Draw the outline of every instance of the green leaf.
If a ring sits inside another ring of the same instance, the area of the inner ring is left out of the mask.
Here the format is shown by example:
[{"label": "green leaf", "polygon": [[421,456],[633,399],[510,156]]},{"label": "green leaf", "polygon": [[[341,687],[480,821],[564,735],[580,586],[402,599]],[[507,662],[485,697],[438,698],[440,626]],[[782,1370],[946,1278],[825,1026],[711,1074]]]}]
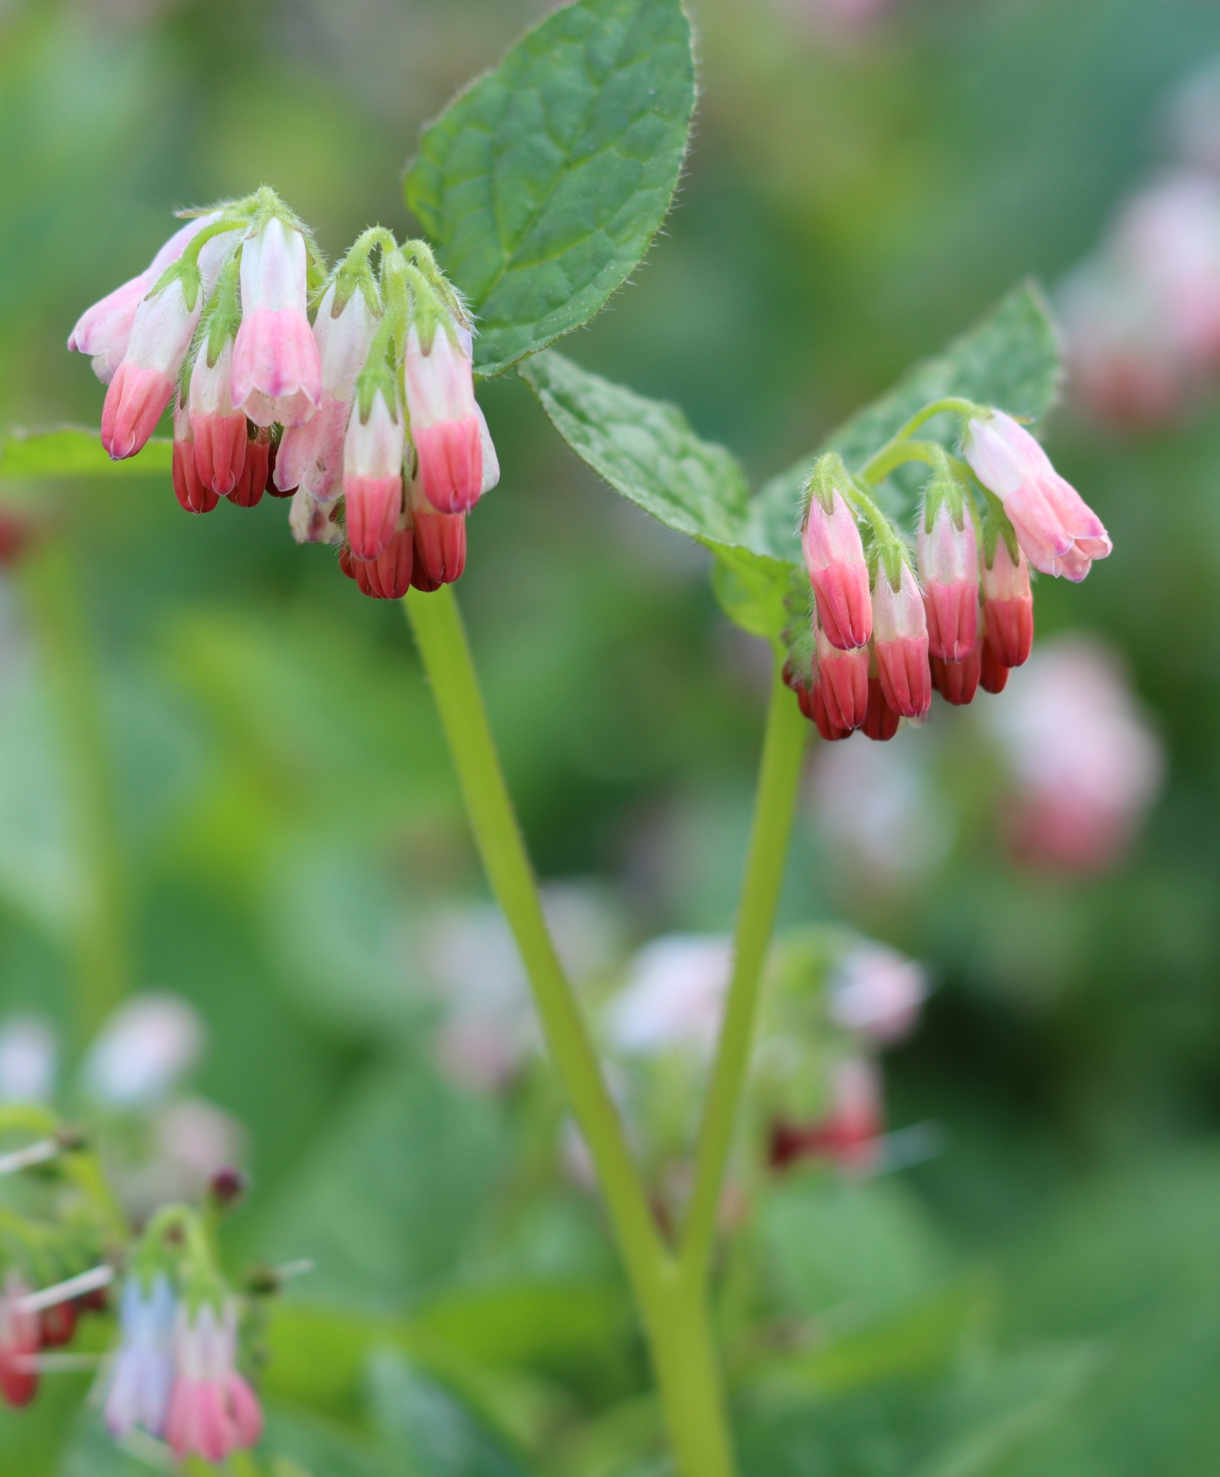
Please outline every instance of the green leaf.
[{"label": "green leaf", "polygon": [[9,431],[0,438],[0,480],[40,480],[85,477],[103,477],[109,479],[168,474],[172,465],[172,441],[154,437],[136,457],[116,462],[111,460],[100,443],[98,430],[81,427],[61,427],[43,432]]},{"label": "green leaf", "polygon": [[[582,370],[552,350],[531,360],[519,370],[568,444],[612,486],[669,527],[700,541],[716,555],[715,591],[730,617],[753,634],[773,638],[794,622],[803,623],[810,599],[799,538],[802,492],[814,455],[768,483],[757,497],[750,499],[742,470],[727,449],[699,440],[677,408],[643,397]],[[941,355],[915,367],[885,396],[853,417],[818,450],[837,449],[850,465],[859,464],[889,439],[914,412],[932,400],[951,394],[998,405],[1014,414],[1036,420],[1050,408],[1059,381],[1059,363],[1055,333],[1036,287],[1027,283],[1011,292],[980,324],[953,342]],[[959,432],[957,422],[942,416],[919,435],[948,441]]]},{"label": "green leaf", "polygon": [[681,168],[695,99],[690,27],[678,0],[582,0],[562,8],[524,36],[497,67],[465,90],[427,130],[406,179],[406,199],[438,250],[441,261],[478,313],[477,368],[482,374],[495,374],[591,318],[640,262],[668,210]]},{"label": "green leaf", "polygon": [[728,449],[699,439],[677,406],[649,399],[586,371],[552,350],[532,358],[520,371],[539,399],[546,414],[572,449],[618,491],[670,528],[698,540],[716,554],[721,573],[717,592],[746,629],[760,635],[774,635],[784,623],[784,598],[790,574],[782,563],[753,551],[742,542],[750,496],[742,469]]},{"label": "green leaf", "polygon": [[[914,366],[891,390],[840,426],[815,452],[766,484],[751,505],[744,540],[755,551],[800,564],[799,533],[801,493],[817,454],[836,449],[851,469],[857,468],[923,406],[944,396],[958,396],[998,406],[1013,415],[1038,421],[1053,405],[1061,378],[1057,336],[1038,287],[1027,282],[1010,292],[986,318],[952,342],[941,355]],[[930,423],[918,435],[950,446],[961,429],[957,419],[946,416]]]},{"label": "green leaf", "polygon": [[453,1391],[414,1368],[399,1355],[386,1351],[375,1357],[370,1368],[371,1401],[376,1423],[395,1451],[405,1457],[405,1469],[413,1477],[526,1477],[526,1467],[501,1435]]}]

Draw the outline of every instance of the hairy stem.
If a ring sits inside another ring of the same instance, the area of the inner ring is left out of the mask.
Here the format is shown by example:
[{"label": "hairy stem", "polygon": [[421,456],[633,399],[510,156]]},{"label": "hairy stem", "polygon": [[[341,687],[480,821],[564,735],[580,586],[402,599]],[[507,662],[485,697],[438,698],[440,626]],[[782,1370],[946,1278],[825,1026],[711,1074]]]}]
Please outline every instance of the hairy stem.
[{"label": "hairy stem", "polygon": [[805,721],[782,679],[782,654],[777,654],[758,784],[754,820],[736,927],[734,966],[698,1143],[693,1193],[681,1247],[682,1275],[697,1287],[705,1285],[715,1234],[718,1204],[750,1058],[762,977],[784,871],[806,731]]}]

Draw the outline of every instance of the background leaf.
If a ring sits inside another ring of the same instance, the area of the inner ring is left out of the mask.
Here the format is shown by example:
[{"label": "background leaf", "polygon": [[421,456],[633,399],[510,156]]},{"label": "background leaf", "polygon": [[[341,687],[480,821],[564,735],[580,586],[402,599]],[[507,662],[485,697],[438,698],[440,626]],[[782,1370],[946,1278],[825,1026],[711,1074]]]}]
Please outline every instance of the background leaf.
[{"label": "background leaf", "polygon": [[533,357],[519,372],[538,396],[545,412],[571,448],[622,494],[670,528],[696,539],[714,552],[725,574],[719,594],[741,605],[744,626],[760,635],[774,634],[783,623],[783,598],[789,574],[782,564],[747,547],[743,540],[750,495],[741,466],[726,448],[699,439],[678,407],[647,398],[582,369],[555,350]]},{"label": "background leaf", "polygon": [[172,463],[172,441],[156,437],[148,443],[138,457],[116,462],[112,461],[102,446],[96,429],[69,426],[36,433],[13,431],[0,436],[0,480],[90,477],[122,478],[131,476],[144,477],[170,472]]},{"label": "background leaf", "polygon": [[[1046,414],[1056,398],[1061,373],[1057,336],[1038,287],[1026,282],[1012,291],[982,321],[953,341],[942,354],[914,366],[890,391],[860,411],[830,435],[816,451],[767,483],[751,505],[745,541],[759,552],[800,564],[798,529],[800,494],[816,456],[826,450],[838,450],[849,467],[857,467],[923,405],[943,396],[955,395],[997,405],[1014,415],[1036,421]],[[960,422],[947,416],[932,422],[919,435],[950,445],[959,432]]]},{"label": "background leaf", "polygon": [[585,0],[561,9],[523,37],[498,66],[462,94],[422,136],[420,153],[406,176],[406,196],[448,271],[470,300],[481,321],[475,359],[482,374],[495,374],[591,318],[640,261],[668,209],[681,167],[694,100],[694,78],[689,25],[677,0]]}]

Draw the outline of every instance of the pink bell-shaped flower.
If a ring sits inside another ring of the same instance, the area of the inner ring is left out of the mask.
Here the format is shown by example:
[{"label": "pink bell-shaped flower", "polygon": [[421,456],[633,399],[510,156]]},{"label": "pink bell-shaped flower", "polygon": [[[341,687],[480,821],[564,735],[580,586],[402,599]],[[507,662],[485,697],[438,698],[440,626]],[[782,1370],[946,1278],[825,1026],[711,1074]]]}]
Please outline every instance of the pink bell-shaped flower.
[{"label": "pink bell-shaped flower", "polygon": [[108,385],[126,352],[137,310],[141,302],[167,268],[179,259],[194,236],[218,219],[218,211],[188,221],[163,244],[148,267],[92,305],[78,319],[67,341],[67,349],[91,355],[93,370],[101,382]]},{"label": "pink bell-shaped flower", "polygon": [[1086,577],[1093,561],[1108,556],[1113,545],[1099,518],[1070,485],[1056,473],[1041,446],[1032,435],[1002,411],[995,410],[967,422],[962,451],[979,481],[1001,500],[1029,562],[1039,571],[1078,582]]},{"label": "pink bell-shaped flower", "polygon": [[872,596],[873,622],[873,640],[882,692],[889,707],[902,716],[917,718],[927,713],[931,700],[927,622],[923,600],[912,570],[905,556],[899,559],[899,583],[895,589],[886,570],[886,559],[880,559]]},{"label": "pink bell-shaped flower", "polygon": [[866,645],[872,632],[872,612],[870,603],[868,570],[859,529],[842,492],[824,479],[822,486],[815,482],[802,537],[805,562],[817,602],[817,618],[831,644],[845,650]]},{"label": "pink bell-shaped flower", "polygon": [[345,445],[343,485],[347,536],[353,555],[359,559],[375,559],[394,536],[403,506],[403,465],[405,433],[397,407],[390,404],[381,388],[374,388],[366,418],[359,399],[352,406]]},{"label": "pink bell-shaped flower", "polygon": [[953,661],[962,659],[973,648],[978,636],[979,575],[977,541],[973,519],[965,509],[960,509],[960,523],[955,520],[948,499],[941,499],[936,507],[930,530],[925,516],[920,516],[917,534],[917,553],[927,619],[928,644],[931,655]]},{"label": "pink bell-shaped flower", "polygon": [[336,286],[331,282],[317,307],[313,328],[320,360],[321,398],[315,413],[303,423],[286,427],[276,458],[275,483],[279,490],[302,489],[320,504],[335,500],[342,491],[345,440],[356,381],[367,356],[376,321],[363,291],[357,286],[336,316],[334,309]]},{"label": "pink bell-shaped flower", "polygon": [[425,349],[414,322],[408,332],[403,365],[404,393],[418,459],[418,478],[425,497],[437,511],[448,514],[463,513],[475,504],[484,490],[483,439],[486,429],[475,400],[470,336],[443,322],[435,327],[430,345]]},{"label": "pink bell-shaped flower", "polygon": [[240,270],[242,317],[233,352],[232,393],[234,402],[256,425],[269,426],[275,422],[294,427],[310,418],[321,398],[321,373],[318,347],[307,316],[307,247],[300,232],[273,216],[257,234],[243,243]]}]

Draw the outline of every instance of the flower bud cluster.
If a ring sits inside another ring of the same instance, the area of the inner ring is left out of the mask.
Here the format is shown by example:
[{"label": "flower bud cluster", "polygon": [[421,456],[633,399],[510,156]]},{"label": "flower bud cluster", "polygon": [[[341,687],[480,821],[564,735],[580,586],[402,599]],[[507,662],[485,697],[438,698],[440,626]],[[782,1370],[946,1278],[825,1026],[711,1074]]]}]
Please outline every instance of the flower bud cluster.
[{"label": "flower bud cluster", "polygon": [[186,511],[206,514],[222,499],[250,508],[265,494],[291,498],[290,526],[296,540],[338,546],[340,570],[373,598],[399,598],[412,586],[428,591],[459,578],[466,564],[466,513],[500,478],[496,453],[474,392],[471,318],[424,242],[399,243],[380,227],[365,231],[329,276],[305,228],[267,188],[191,219],[164,245],[145,270],[84,312],[67,344],[88,356],[108,389],[102,416],[102,444],[116,460],[139,452],[173,403],[173,486]]},{"label": "flower bud cluster", "polygon": [[[784,673],[804,712],[828,741],[844,738],[858,728],[875,741],[892,739],[902,718],[922,719],[930,708],[933,688],[955,706],[971,702],[977,690],[1002,691],[1010,670],[1028,659],[1034,634],[1030,568],[1078,582],[1112,547],[1101,521],[1053,467],[1035,438],[1003,411],[969,406],[963,440],[964,462],[957,462],[932,443],[910,443],[910,454],[934,466],[915,530],[914,551],[835,452],[820,457],[811,475],[801,541],[814,599],[811,632],[789,633],[790,658]],[[894,465],[906,457],[900,440],[891,444]]]}]

